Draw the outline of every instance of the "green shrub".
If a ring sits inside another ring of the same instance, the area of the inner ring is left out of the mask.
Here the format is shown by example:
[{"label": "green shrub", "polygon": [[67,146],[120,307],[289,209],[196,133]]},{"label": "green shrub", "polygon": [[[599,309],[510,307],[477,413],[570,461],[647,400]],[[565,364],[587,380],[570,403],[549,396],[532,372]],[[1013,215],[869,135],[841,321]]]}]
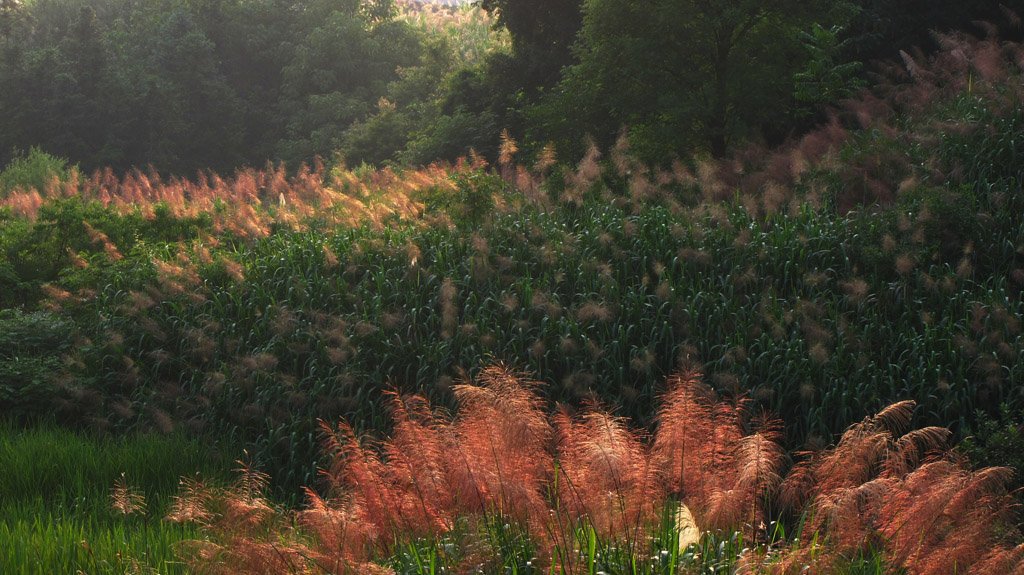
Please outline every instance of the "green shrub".
[{"label": "green shrub", "polygon": [[16,421],[27,421],[44,415],[52,406],[55,395],[53,381],[62,364],[59,354],[70,349],[73,327],[71,323],[48,312],[27,313],[17,309],[0,310],[0,411],[6,418]]},{"label": "green shrub", "polygon": [[68,321],[46,311],[26,312],[19,309],[0,310],[0,359],[10,359],[26,356],[39,356],[55,354],[70,348],[73,325]]},{"label": "green shrub", "polygon": [[[1004,403],[995,417],[980,410],[976,415],[976,421],[971,431],[972,435],[964,439],[957,448],[977,467],[1009,467],[1015,471],[1012,488],[1024,488],[1024,479],[1021,474],[1024,473],[1024,413],[1012,409]],[[1018,489],[1015,493],[1019,499],[1024,498],[1024,494]]]},{"label": "green shrub", "polygon": [[23,153],[16,153],[16,157],[12,160],[0,174],[0,194],[5,194],[15,189],[43,191],[55,178],[61,182],[67,181],[69,171],[77,168],[69,167],[66,159],[47,154],[38,147],[32,147],[27,155]]},{"label": "green shrub", "polygon": [[475,151],[485,157],[496,156],[498,140],[497,135],[500,131],[497,117],[487,110],[478,114],[459,109],[452,115],[440,116],[429,131],[410,141],[406,149],[399,153],[399,159],[406,164],[415,165],[426,165],[438,159],[452,160]]}]

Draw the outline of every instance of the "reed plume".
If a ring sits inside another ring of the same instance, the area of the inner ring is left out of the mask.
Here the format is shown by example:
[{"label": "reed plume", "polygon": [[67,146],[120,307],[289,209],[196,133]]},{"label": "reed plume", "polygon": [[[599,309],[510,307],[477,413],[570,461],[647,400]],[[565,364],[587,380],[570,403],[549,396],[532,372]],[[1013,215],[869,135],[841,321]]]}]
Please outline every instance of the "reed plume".
[{"label": "reed plume", "polygon": [[457,503],[463,511],[484,512],[491,508],[521,521],[545,517],[547,509],[543,494],[553,463],[550,448],[552,429],[544,410],[543,402],[536,392],[541,384],[501,363],[483,369],[474,383],[467,382],[453,387],[460,406],[451,428],[452,439],[457,446],[457,452],[453,454],[452,478]]},{"label": "reed plume", "polygon": [[127,482],[126,473],[122,473],[111,490],[111,507],[118,512],[126,516],[136,513],[145,513],[146,507],[145,496]]},{"label": "reed plume", "polygon": [[[1005,491],[1010,471],[999,468],[971,471],[948,451],[949,431],[932,427],[909,431],[914,402],[898,402],[850,427],[833,447],[806,454],[782,478],[781,422],[765,414],[751,417],[747,400],[720,401],[694,371],[673,374],[662,397],[653,439],[646,436],[597,403],[586,404],[579,414],[563,406],[549,416],[537,382],[505,364],[494,364],[453,388],[459,405],[454,417],[435,410],[424,397],[388,390],[386,398],[393,425],[390,439],[361,439],[347,422],[323,427],[330,498],[306,489],[307,509],[290,515],[273,508],[262,496],[268,479],[251,464],[241,463],[239,481],[228,489],[212,490],[197,481],[182,481],[182,493],[172,504],[169,519],[199,522],[212,537],[186,546],[186,559],[215,573],[307,572],[312,573],[390,573],[374,561],[400,553],[413,541],[456,542],[465,547],[445,559],[454,570],[478,568],[516,536],[531,542],[537,567],[551,566],[566,573],[591,572],[594,549],[643,558],[662,528],[675,529],[674,547],[707,532],[748,531],[759,546],[741,561],[745,569],[773,573],[830,573],[847,558],[877,552],[890,565],[912,575],[1020,573],[1024,568],[1011,498]],[[803,530],[793,542],[774,542],[767,527],[775,517],[773,502],[803,519]]]},{"label": "reed plume", "polygon": [[[948,453],[949,430],[932,427],[907,432],[915,404],[911,401],[898,402],[850,427],[834,448],[811,454],[809,458],[796,464],[783,483],[779,500],[785,505],[802,509],[809,519],[803,542],[825,541],[831,557],[856,555],[870,549],[879,550],[891,565],[916,575],[934,575],[957,572],[990,574],[996,565],[1021,569],[1020,550],[1010,542],[1020,537],[1014,526],[1015,509],[1005,488],[1012,472],[1003,468],[989,468],[973,472],[966,469],[962,460]],[[791,562],[786,560],[771,569],[781,574]]]},{"label": "reed plume", "polygon": [[571,515],[570,520],[577,521],[583,518],[607,541],[627,537],[634,541],[640,539],[641,531],[652,524],[663,492],[647,449],[636,433],[627,426],[626,421],[592,405],[579,417],[573,418],[563,409],[554,418],[557,441],[559,483],[565,486],[559,488],[558,496]]}]

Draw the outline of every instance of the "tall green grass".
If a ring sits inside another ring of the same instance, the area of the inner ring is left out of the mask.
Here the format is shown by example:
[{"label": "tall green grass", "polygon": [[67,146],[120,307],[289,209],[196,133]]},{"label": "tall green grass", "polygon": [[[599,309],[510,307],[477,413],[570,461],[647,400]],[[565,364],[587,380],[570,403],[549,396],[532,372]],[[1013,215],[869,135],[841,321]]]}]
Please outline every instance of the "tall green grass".
[{"label": "tall green grass", "polygon": [[[102,438],[62,430],[51,424],[24,430],[4,423],[0,430],[0,572],[30,575],[126,573],[146,565],[163,574],[186,573],[176,560],[174,546],[182,540],[201,537],[197,529],[162,521],[169,500],[178,490],[178,478],[198,474],[215,481],[224,479],[233,459],[231,449],[181,435]],[[126,480],[147,498],[146,512],[124,516],[111,508],[111,489],[123,473]]]}]

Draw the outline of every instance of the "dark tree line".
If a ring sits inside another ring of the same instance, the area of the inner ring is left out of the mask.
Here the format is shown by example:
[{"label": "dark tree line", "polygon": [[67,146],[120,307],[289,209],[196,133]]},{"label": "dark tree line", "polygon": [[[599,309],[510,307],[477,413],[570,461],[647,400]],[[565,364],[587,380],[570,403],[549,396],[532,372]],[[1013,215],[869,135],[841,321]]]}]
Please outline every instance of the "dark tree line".
[{"label": "dark tree line", "polygon": [[296,163],[320,155],[328,157],[340,146],[341,135],[355,121],[375,112],[378,99],[399,68],[417,63],[423,42],[417,32],[391,18],[389,1],[367,5],[357,0],[308,0],[300,3],[280,0],[36,0],[29,2],[3,1],[0,11],[0,159],[5,163],[15,151],[39,145],[51,153],[73,159],[87,169],[110,165],[118,170],[151,164],[168,171],[190,171],[201,168],[227,169],[244,163],[259,165],[272,158]]},{"label": "dark tree line", "polygon": [[511,47],[470,63],[460,61],[450,39],[432,36],[396,18],[392,0],[191,0],[0,0],[0,166],[34,145],[88,169],[110,166],[118,171],[150,165],[175,174],[284,161],[289,165],[342,153],[350,163],[421,163],[457,157],[473,149],[490,156],[497,154],[498,134],[508,128],[526,153],[554,142],[563,158],[581,155],[588,137],[605,148],[626,128],[635,151],[653,162],[696,151],[720,155],[742,140],[778,142],[809,126],[825,107],[864,83],[873,60],[898,58],[899,50],[932,49],[931,30],[970,29],[978,19],[994,22],[1008,35],[1019,34],[1008,11],[1024,8],[1024,1],[882,0],[634,0],[477,0],[511,36]]},{"label": "dark tree line", "polygon": [[[927,52],[939,48],[932,32],[961,30],[974,34],[987,33],[978,21],[994,23],[1004,37],[1020,35],[1016,14],[1024,10],[1024,2],[989,0],[966,2],[955,0],[848,0],[840,3],[815,0],[641,0],[626,2],[614,0],[481,0],[482,4],[499,15],[498,24],[506,26],[514,40],[512,58],[479,73],[529,81],[507,86],[520,105],[499,118],[501,124],[519,128],[520,142],[535,149],[553,140],[563,152],[579,157],[588,135],[606,149],[626,127],[634,150],[652,161],[664,161],[669,155],[702,150],[718,156],[736,143],[749,139],[777,143],[817,122],[823,109],[869,81],[872,61],[898,60],[900,50]],[[551,15],[562,26],[547,26],[530,15]],[[535,72],[546,64],[559,69],[557,74]]]}]

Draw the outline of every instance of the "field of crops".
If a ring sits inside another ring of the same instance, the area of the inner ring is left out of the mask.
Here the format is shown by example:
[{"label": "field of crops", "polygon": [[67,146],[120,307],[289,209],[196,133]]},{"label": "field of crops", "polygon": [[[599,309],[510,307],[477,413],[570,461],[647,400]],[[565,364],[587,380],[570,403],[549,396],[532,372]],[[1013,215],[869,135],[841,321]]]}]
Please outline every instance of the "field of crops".
[{"label": "field of crops", "polygon": [[[885,96],[855,101],[831,123],[778,150],[751,148],[730,159],[686,158],[653,169],[632,159],[627,140],[568,166],[549,154],[521,163],[509,137],[496,167],[476,158],[414,170],[268,167],[184,180],[143,172],[52,173],[43,189],[0,188],[0,404],[15,438],[55,412],[61,425],[98,441],[180,434],[223,441],[229,462],[248,450],[240,482],[187,483],[174,508],[200,529],[153,533],[166,504],[141,521],[129,484],[120,484],[120,507],[133,537],[197,538],[181,552],[197,572],[254,572],[255,565],[274,563],[282,572],[676,573],[750,565],[788,574],[806,563],[823,571],[941,573],[967,563],[986,573],[1020,565],[1019,533],[1006,507],[1004,471],[973,471],[946,448],[1001,413],[1017,418],[1024,408],[1024,202],[1019,70],[1008,49],[990,78],[965,73],[984,48],[965,44],[939,56]],[[0,546],[0,571],[48,562],[41,554],[58,520],[38,515],[35,551]],[[53,559],[84,572],[127,572],[165,543],[132,543],[132,560]],[[0,510],[0,542],[31,520],[7,499]],[[981,438],[974,445],[987,463],[1008,463],[1020,453]],[[50,162],[39,152],[7,168],[5,183]],[[105,500],[115,483],[106,476],[84,498]],[[170,498],[169,488],[129,474],[127,480]],[[289,514],[302,486],[311,487],[305,512]],[[691,529],[705,534],[692,548],[678,543]],[[175,467],[161,481],[200,471]],[[148,562],[167,573],[166,558]],[[360,443],[363,433],[388,440]]]}]

